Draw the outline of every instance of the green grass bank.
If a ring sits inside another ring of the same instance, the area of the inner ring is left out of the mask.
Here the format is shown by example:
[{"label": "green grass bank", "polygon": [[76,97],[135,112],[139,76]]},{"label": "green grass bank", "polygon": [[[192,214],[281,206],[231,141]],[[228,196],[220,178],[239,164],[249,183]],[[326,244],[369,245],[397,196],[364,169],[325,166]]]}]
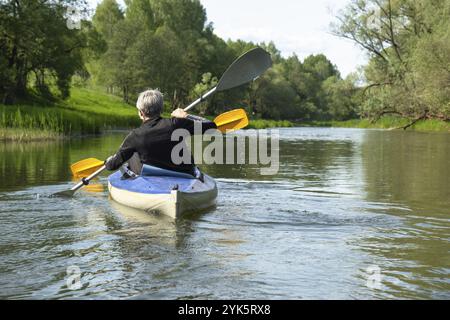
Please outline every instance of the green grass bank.
[{"label": "green grass bank", "polygon": [[97,91],[89,89],[73,88],[69,99],[65,101],[59,101],[53,104],[43,105],[22,104],[22,105],[0,105],[0,140],[34,140],[53,139],[65,136],[76,135],[97,134],[107,129],[120,128],[128,128],[139,125],[139,119],[135,108],[122,102],[120,98]]}]

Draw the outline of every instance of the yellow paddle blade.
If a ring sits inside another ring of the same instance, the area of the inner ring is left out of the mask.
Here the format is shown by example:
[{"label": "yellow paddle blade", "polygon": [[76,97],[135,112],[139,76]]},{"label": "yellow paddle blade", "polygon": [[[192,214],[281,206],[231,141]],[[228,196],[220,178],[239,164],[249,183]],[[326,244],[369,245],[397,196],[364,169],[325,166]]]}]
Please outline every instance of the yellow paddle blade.
[{"label": "yellow paddle blade", "polygon": [[[85,191],[91,193],[103,193],[105,190],[105,188],[103,184],[98,183],[94,183],[94,180],[91,180],[89,185],[84,186],[83,189]],[[78,183],[80,178],[87,177],[85,176],[74,176],[73,175],[72,180],[75,184]]]},{"label": "yellow paddle blade", "polygon": [[242,109],[238,109],[231,111],[227,112],[220,115],[214,120],[219,130],[223,133],[234,131],[244,128],[248,126],[249,122],[246,112]]},{"label": "yellow paddle blade", "polygon": [[76,177],[86,177],[93,173],[99,169],[104,165],[104,161],[99,160],[94,158],[88,158],[90,159],[85,159],[78,162],[72,165],[71,164],[71,168],[72,174]]}]

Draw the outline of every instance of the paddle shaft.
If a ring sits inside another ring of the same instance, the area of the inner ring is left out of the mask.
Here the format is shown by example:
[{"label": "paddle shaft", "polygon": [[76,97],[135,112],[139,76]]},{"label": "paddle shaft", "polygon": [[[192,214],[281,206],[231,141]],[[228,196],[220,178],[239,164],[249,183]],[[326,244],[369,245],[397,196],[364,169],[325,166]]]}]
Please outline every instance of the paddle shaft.
[{"label": "paddle shaft", "polygon": [[215,87],[209,91],[205,94],[203,95],[198,99],[192,103],[187,107],[183,110],[187,112],[197,105],[204,101],[205,101],[205,99],[212,95],[217,91],[217,87]]}]

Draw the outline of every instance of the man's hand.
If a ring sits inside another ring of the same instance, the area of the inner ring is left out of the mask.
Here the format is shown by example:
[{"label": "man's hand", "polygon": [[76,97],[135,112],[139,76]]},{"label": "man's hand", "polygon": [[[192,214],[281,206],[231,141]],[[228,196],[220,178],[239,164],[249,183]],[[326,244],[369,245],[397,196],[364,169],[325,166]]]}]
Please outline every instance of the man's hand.
[{"label": "man's hand", "polygon": [[105,167],[106,165],[107,170],[112,171],[110,168],[110,161],[113,160],[113,159],[115,155],[109,157],[104,161]]},{"label": "man's hand", "polygon": [[174,118],[187,118],[188,114],[188,113],[183,110],[184,109],[179,108],[175,110],[174,110],[171,115]]},{"label": "man's hand", "polygon": [[113,156],[109,156],[104,162],[105,165],[107,163],[114,158],[114,154]]}]

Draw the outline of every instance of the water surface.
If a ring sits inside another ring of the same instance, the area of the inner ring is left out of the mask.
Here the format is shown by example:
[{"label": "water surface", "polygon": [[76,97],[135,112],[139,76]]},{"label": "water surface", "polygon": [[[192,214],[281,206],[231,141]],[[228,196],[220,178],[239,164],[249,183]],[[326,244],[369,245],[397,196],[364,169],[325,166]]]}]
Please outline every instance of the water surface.
[{"label": "water surface", "polygon": [[[167,218],[153,216],[121,206],[108,198],[105,176],[70,200],[47,197],[52,193],[70,187],[73,182],[68,167],[75,161],[91,156],[103,159],[115,151],[125,133],[113,133],[100,137],[36,143],[0,143],[0,298],[20,299],[25,298],[73,298],[228,299],[361,299],[409,298],[422,299],[450,299],[450,135],[425,133],[350,129],[295,128],[280,130],[280,172],[274,176],[261,176],[259,168],[245,165],[202,165],[203,170],[218,179],[219,195],[217,208],[176,222]],[[81,270],[81,288],[73,291],[67,287],[67,269],[72,265]],[[371,270],[381,271],[381,282],[368,282]]]}]

